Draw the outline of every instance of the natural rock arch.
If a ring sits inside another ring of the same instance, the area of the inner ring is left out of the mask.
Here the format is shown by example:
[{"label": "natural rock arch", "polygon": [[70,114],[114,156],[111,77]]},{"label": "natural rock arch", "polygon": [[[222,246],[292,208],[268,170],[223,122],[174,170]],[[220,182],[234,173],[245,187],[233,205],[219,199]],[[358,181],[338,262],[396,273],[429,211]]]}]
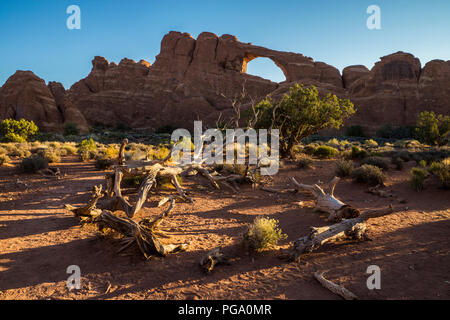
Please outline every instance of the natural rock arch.
[{"label": "natural rock arch", "polygon": [[258,55],[250,53],[246,53],[244,56],[242,64],[242,73],[247,73],[247,69],[248,63],[258,58],[265,58],[269,59],[283,72],[285,79],[284,81],[287,81],[288,77],[288,73],[286,67],[282,64],[277,61],[277,59],[274,59],[273,56],[263,55]]}]

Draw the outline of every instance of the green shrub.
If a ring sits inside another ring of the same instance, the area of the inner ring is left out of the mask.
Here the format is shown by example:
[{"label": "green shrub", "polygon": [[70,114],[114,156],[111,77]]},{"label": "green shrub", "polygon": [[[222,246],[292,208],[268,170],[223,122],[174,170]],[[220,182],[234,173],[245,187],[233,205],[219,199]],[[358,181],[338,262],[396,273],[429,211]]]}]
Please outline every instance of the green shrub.
[{"label": "green shrub", "polygon": [[65,150],[65,154],[68,155],[73,155],[77,154],[77,150],[78,151],[76,147],[72,145],[68,144],[63,144],[65,145],[61,146],[61,150]]},{"label": "green shrub", "polygon": [[0,157],[0,166],[2,166],[10,161],[9,157],[5,154],[1,154]]},{"label": "green shrub", "polygon": [[76,136],[80,134],[80,131],[77,125],[77,124],[70,122],[66,122],[68,123],[64,124],[64,129],[63,127],[64,132],[63,135],[66,136]]},{"label": "green shrub", "polygon": [[433,112],[424,111],[419,114],[417,122],[417,127],[415,131],[415,135],[417,139],[421,142],[431,145],[444,144],[448,138],[450,131],[450,116],[437,115]]},{"label": "green shrub", "polygon": [[255,126],[256,129],[267,129],[272,126],[279,130],[280,142],[280,153],[281,157],[285,157],[290,156],[293,146],[299,143],[305,138],[321,130],[328,128],[332,128],[339,129],[343,124],[343,120],[353,115],[356,111],[352,102],[348,100],[338,98],[336,95],[329,94],[325,96],[320,94],[315,86],[305,87],[299,84],[296,84],[289,89],[289,93],[284,95],[281,100],[275,101],[268,97],[257,104],[255,109],[259,114],[258,120]]},{"label": "green shrub", "polygon": [[96,154],[97,147],[95,143],[92,138],[88,139],[84,139],[78,146],[78,152],[82,161],[85,161],[90,160],[94,158]]},{"label": "green shrub", "polygon": [[355,146],[353,145],[351,149],[351,158],[354,159],[363,159],[367,157],[368,156],[368,152],[364,149],[360,148],[361,147]]},{"label": "green shrub", "polygon": [[46,159],[39,155],[33,155],[33,156],[26,158],[23,159],[20,165],[20,168],[26,173],[35,173],[40,170],[48,167],[48,162]]},{"label": "green shrub", "polygon": [[440,179],[442,187],[445,189],[450,189],[450,158],[449,158],[447,159],[446,159],[441,162],[433,162],[429,167],[427,171],[436,176]]},{"label": "green shrub", "polygon": [[25,142],[31,137],[38,133],[38,128],[33,121],[29,121],[22,119],[18,121],[13,119],[6,119],[1,122],[0,127],[0,134],[2,142]]},{"label": "green shrub", "polygon": [[365,164],[360,167],[353,170],[352,177],[355,182],[364,183],[366,183],[372,185],[380,185],[384,184],[385,177],[381,169],[375,166]]},{"label": "green shrub", "polygon": [[354,169],[354,166],[352,162],[351,161],[343,160],[337,160],[335,164],[336,166],[335,170],[335,174],[339,177],[346,177],[351,176],[352,173]]},{"label": "green shrub", "polygon": [[362,126],[358,125],[355,125],[348,127],[346,131],[346,136],[353,137],[365,137],[365,134],[363,129]]},{"label": "green shrub", "polygon": [[324,145],[323,145],[316,148],[313,154],[317,157],[323,159],[327,158],[331,158],[335,157],[338,153],[338,150],[337,150],[332,147]]},{"label": "green shrub", "polygon": [[37,154],[44,158],[50,163],[58,163],[61,161],[61,157],[60,156],[59,151],[53,148],[48,148],[46,149],[40,149]]},{"label": "green shrub", "polygon": [[142,184],[145,179],[145,176],[141,175],[131,175],[123,178],[122,183],[123,186],[128,187],[134,188],[138,187]]},{"label": "green shrub", "polygon": [[362,164],[366,164],[371,165],[378,167],[383,170],[386,171],[389,169],[389,165],[387,161],[385,159],[378,157],[368,157],[362,161]]},{"label": "green shrub", "polygon": [[311,168],[314,161],[310,156],[303,154],[298,154],[297,156],[296,154],[295,160],[298,168],[302,169]]},{"label": "green shrub", "polygon": [[246,248],[254,250],[260,252],[272,248],[277,245],[279,241],[287,238],[278,227],[278,220],[273,219],[258,217],[254,221],[249,227],[247,232],[244,235],[244,244]]},{"label": "green shrub", "polygon": [[370,140],[365,140],[365,145],[369,146],[367,147],[373,147],[371,148],[378,147],[378,143],[374,140],[372,139],[368,139]]},{"label": "green shrub", "polygon": [[420,191],[423,190],[423,183],[426,177],[427,177],[427,172],[422,168],[416,167],[411,169],[410,173],[410,177],[409,179],[411,187],[416,191]]}]

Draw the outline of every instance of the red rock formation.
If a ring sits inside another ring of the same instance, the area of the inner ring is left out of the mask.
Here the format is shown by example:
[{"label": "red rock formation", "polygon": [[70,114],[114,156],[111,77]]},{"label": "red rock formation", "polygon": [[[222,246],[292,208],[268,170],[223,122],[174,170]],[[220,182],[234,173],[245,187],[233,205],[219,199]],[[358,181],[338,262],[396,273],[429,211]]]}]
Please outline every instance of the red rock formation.
[{"label": "red rock formation", "polygon": [[63,119],[60,112],[57,107],[53,96],[43,80],[38,77],[31,71],[18,71],[12,75],[0,89],[0,115],[1,119],[11,118],[18,119],[24,118],[29,120],[33,120],[38,125],[40,129],[50,131],[61,131]]},{"label": "red rock formation", "polygon": [[[382,58],[370,72],[365,66],[351,66],[344,69],[342,77],[336,68],[296,53],[282,52],[240,42],[232,35],[219,36],[204,31],[196,40],[186,33],[171,32],[162,39],[160,52],[153,65],[143,60],[137,63],[129,59],[124,59],[118,64],[108,62],[105,58],[95,57],[92,62],[93,68],[89,75],[75,84],[67,92],[60,84],[51,82],[47,88],[43,80],[36,77],[13,75],[0,90],[0,113],[2,117],[27,117],[34,120],[46,130],[60,130],[63,122],[76,122],[85,131],[89,125],[99,124],[114,126],[121,122],[133,127],[150,127],[155,129],[164,125],[191,128],[194,120],[200,119],[206,124],[214,124],[220,113],[226,116],[232,113],[229,99],[239,94],[244,83],[249,96],[259,99],[269,94],[275,97],[281,96],[296,82],[308,85],[315,85],[323,93],[332,92],[343,98],[351,98],[359,111],[348,123],[363,125],[372,133],[386,122],[395,125],[414,125],[418,111],[427,110],[448,114],[450,107],[450,63],[438,60],[430,62],[422,69],[419,60],[410,54],[399,52]],[[276,83],[246,73],[247,63],[258,57],[270,58],[285,73],[286,82]]]}]

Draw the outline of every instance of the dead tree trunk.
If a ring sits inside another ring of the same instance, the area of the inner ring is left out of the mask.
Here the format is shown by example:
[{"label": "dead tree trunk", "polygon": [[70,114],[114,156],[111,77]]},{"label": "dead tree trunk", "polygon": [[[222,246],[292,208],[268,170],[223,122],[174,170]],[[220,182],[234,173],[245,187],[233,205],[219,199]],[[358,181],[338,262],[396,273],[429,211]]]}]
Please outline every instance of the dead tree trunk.
[{"label": "dead tree trunk", "polygon": [[291,258],[297,261],[302,254],[309,253],[319,248],[328,242],[332,240],[346,237],[357,240],[365,240],[369,239],[366,233],[366,222],[368,219],[377,217],[392,213],[394,211],[392,205],[387,208],[367,211],[356,218],[347,219],[330,226],[320,227],[311,227],[311,233],[294,241],[291,254]]},{"label": "dead tree trunk", "polygon": [[295,185],[298,190],[304,190],[308,191],[314,195],[316,203],[316,210],[324,212],[329,213],[328,221],[333,222],[338,222],[343,219],[354,218],[360,216],[360,211],[357,209],[349,205],[344,203],[338,199],[334,195],[334,191],[337,184],[341,179],[337,177],[333,178],[328,187],[326,191],[316,184],[312,185],[307,185],[299,183],[294,179],[296,178],[291,177],[291,182]]}]

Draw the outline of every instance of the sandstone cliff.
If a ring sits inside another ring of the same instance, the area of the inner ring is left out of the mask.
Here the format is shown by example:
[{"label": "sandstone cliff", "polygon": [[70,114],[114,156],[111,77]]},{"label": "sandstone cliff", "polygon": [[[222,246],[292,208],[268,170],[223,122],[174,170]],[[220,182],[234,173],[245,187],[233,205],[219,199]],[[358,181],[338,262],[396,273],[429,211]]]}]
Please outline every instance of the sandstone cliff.
[{"label": "sandstone cliff", "polygon": [[[87,131],[89,126],[96,124],[111,126],[124,123],[132,127],[157,128],[164,125],[191,128],[194,120],[200,119],[206,124],[213,125],[221,112],[225,116],[232,113],[229,98],[238,95],[244,83],[249,95],[257,100],[269,94],[278,98],[295,83],[317,86],[322,93],[331,92],[343,98],[350,98],[355,104],[359,112],[346,123],[363,125],[372,133],[383,124],[402,125],[414,125],[417,113],[424,110],[433,110],[440,113],[448,114],[450,109],[450,61],[433,60],[422,68],[419,60],[410,54],[400,52],[384,57],[370,70],[363,66],[357,65],[345,68],[342,74],[334,67],[297,53],[281,52],[240,42],[232,35],[219,36],[207,32],[200,34],[196,40],[186,33],[171,32],[162,39],[160,52],[153,65],[143,60],[137,62],[125,58],[118,64],[108,62],[104,57],[94,57],[90,74],[67,90],[59,83],[51,82],[46,86],[44,81],[29,71],[18,71],[0,89],[0,117],[26,118],[33,120],[43,129],[60,131],[64,122],[76,122],[83,131]],[[286,81],[278,84],[246,73],[247,63],[258,57],[268,57],[285,73]]]}]

